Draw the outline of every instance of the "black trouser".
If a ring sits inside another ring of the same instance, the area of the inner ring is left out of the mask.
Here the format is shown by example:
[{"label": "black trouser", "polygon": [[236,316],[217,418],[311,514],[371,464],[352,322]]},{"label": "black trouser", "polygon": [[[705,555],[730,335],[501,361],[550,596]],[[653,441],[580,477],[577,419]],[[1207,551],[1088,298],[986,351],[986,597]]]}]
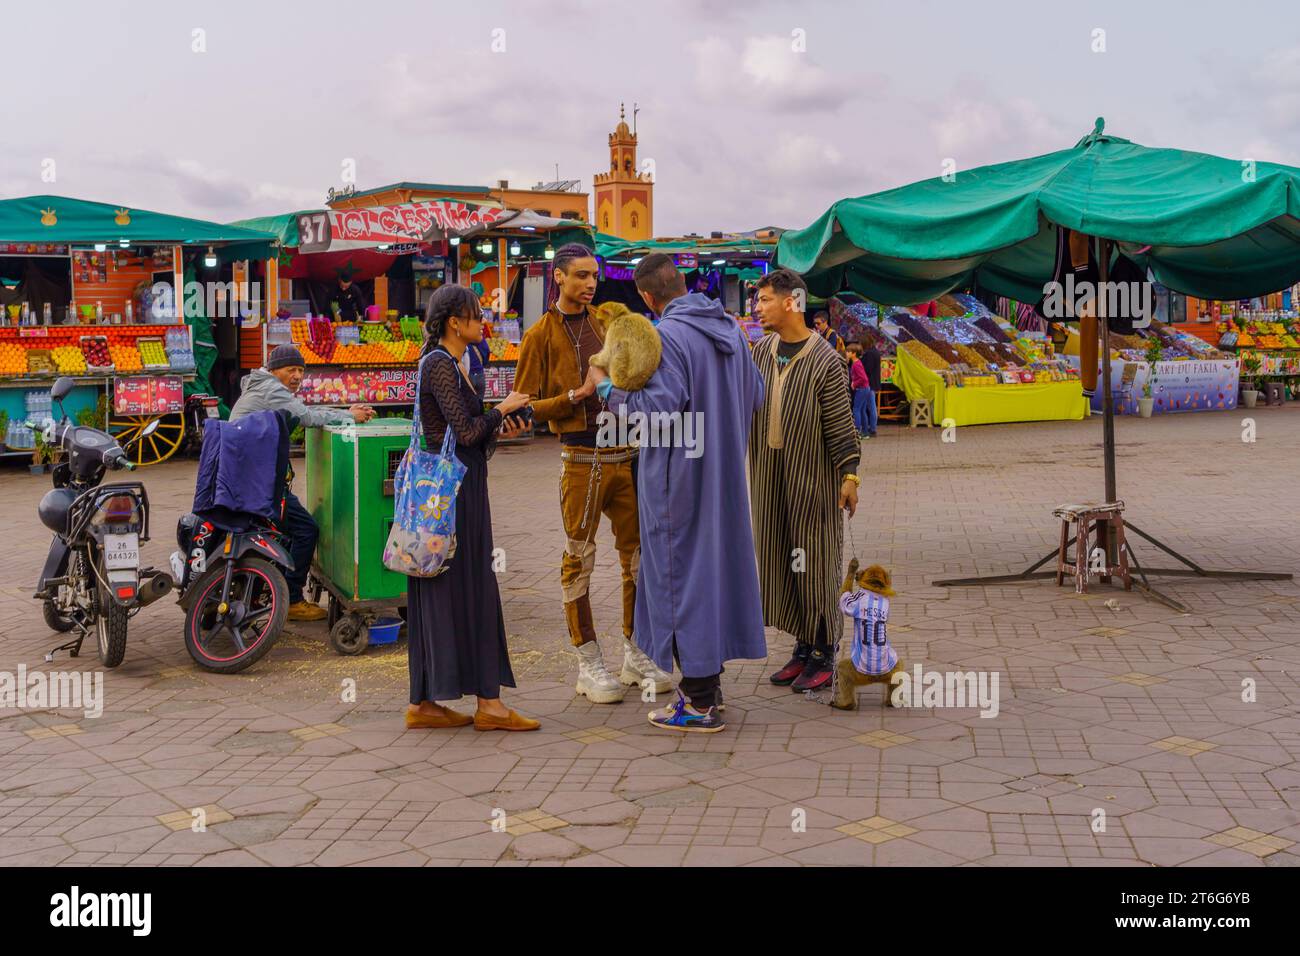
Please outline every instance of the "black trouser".
[{"label": "black trouser", "polygon": [[303,592],[319,533],[319,528],[311,515],[292,492],[286,492],[283,526],[290,538],[290,552],[294,562],[294,569],[285,575],[289,594],[289,603],[293,604],[304,600]]},{"label": "black trouser", "polygon": [[[702,711],[716,705],[720,683],[720,672],[707,677],[688,677],[684,673],[679,683],[679,690],[697,711]],[[674,639],[673,650],[673,655],[679,669],[682,667],[677,651],[676,643]]]}]

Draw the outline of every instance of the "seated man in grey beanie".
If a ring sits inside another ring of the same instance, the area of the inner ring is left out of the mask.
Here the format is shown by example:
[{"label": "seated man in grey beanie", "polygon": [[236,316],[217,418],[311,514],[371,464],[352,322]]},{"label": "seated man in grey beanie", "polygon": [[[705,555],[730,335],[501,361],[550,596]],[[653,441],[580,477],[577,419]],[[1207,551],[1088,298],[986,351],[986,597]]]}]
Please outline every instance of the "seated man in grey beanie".
[{"label": "seated man in grey beanie", "polygon": [[[305,362],[299,350],[291,345],[281,345],[271,351],[264,368],[254,370],[241,380],[241,394],[232,409],[230,419],[234,421],[246,415],[266,410],[287,411],[294,425],[313,427],[351,422],[364,423],[377,414],[369,405],[355,405],[347,410],[325,407],[310,407],[297,397],[305,369]],[[289,620],[310,621],[326,618],[326,610],[305,600],[304,588],[319,530],[311,515],[290,490],[286,497],[285,528],[290,537],[294,569],[286,578],[289,590]]]}]

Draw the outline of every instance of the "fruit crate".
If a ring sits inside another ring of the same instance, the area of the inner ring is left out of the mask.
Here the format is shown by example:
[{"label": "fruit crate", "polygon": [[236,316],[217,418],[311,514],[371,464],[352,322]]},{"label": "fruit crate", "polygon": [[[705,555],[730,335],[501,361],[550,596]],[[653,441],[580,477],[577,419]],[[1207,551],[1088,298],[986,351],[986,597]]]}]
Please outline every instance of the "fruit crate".
[{"label": "fruit crate", "polygon": [[91,375],[109,373],[113,372],[115,367],[110,356],[107,337],[102,335],[81,335],[79,339],[79,344],[86,361],[86,372]]},{"label": "fruit crate", "polygon": [[29,349],[27,353],[28,371],[30,375],[51,375],[57,373],[57,368],[52,356],[52,351],[48,349]]},{"label": "fruit crate", "polygon": [[[162,338],[153,337],[141,337],[136,340],[135,344],[141,356],[142,367],[146,370],[167,370],[171,368]],[[147,360],[151,353],[154,361]]]}]

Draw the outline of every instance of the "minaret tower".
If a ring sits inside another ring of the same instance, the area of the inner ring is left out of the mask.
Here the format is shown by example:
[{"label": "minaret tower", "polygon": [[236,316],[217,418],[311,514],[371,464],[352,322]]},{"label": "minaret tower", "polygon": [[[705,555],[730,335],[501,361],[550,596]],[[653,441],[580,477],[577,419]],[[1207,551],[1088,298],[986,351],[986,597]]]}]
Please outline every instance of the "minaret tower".
[{"label": "minaret tower", "polygon": [[[595,174],[593,178],[595,197],[595,225],[598,231],[629,240],[653,239],[653,173],[639,169],[637,155],[637,133],[626,124],[624,106],[620,103],[620,122],[608,138],[610,157],[609,171]],[[634,123],[638,109],[634,103]]]}]

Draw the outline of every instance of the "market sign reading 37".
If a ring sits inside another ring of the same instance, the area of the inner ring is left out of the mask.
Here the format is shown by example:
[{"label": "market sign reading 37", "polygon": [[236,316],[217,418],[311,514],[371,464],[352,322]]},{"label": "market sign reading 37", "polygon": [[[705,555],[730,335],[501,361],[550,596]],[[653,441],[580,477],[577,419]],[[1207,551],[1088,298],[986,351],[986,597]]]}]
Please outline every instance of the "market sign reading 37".
[{"label": "market sign reading 37", "polygon": [[330,217],[328,212],[303,213],[298,216],[299,242],[299,253],[307,253],[324,251],[329,248],[331,240]]}]

